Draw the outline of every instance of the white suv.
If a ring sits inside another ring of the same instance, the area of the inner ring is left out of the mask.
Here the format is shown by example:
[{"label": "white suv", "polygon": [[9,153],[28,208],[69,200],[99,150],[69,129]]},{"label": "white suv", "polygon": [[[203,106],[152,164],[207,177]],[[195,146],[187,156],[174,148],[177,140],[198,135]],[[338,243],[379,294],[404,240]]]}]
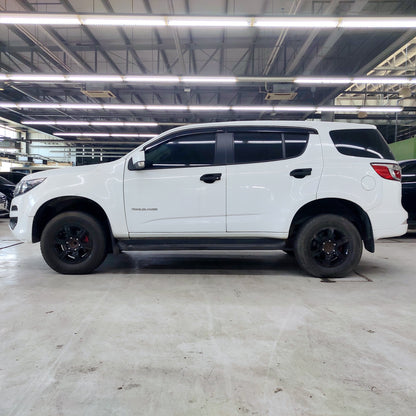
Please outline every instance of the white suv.
[{"label": "white suv", "polygon": [[311,275],[322,277],[347,275],[361,259],[363,242],[366,249],[373,253],[375,239],[403,235],[407,230],[407,214],[401,206],[401,172],[384,139],[374,126],[324,122],[282,121],[255,121],[214,123],[181,127],[166,132],[142,145],[117,161],[96,165],[41,172],[27,176],[17,187],[10,212],[10,227],[17,238],[27,242],[40,242],[43,257],[53,270],[66,274],[79,274],[91,272],[100,265],[108,253],[123,250],[193,249],[238,250],[282,250],[294,254],[300,266]]}]

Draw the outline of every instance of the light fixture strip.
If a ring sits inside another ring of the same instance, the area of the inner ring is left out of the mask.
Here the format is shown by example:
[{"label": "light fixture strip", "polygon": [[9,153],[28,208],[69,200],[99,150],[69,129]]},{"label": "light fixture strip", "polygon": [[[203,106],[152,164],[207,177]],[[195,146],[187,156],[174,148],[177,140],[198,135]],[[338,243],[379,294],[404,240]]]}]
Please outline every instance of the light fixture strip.
[{"label": "light fixture strip", "polygon": [[35,109],[42,109],[46,108],[53,109],[72,109],[85,110],[83,109],[122,110],[155,111],[157,112],[162,111],[185,112],[213,111],[256,112],[315,112],[328,111],[341,113],[346,112],[370,111],[383,113],[384,112],[399,112],[403,110],[403,107],[395,106],[376,106],[372,107],[346,106],[314,106],[302,105],[280,106],[246,106],[242,105],[236,106],[213,106],[193,105],[189,106],[183,105],[146,105],[104,104],[73,104],[51,103],[22,103],[0,102],[0,108]]},{"label": "light fixture strip", "polygon": [[100,133],[90,132],[92,133],[84,132],[54,132],[53,135],[63,137],[114,137],[137,138],[141,137],[146,138],[151,138],[157,136],[157,134],[151,133]]},{"label": "light fixture strip", "polygon": [[377,29],[394,29],[405,30],[411,28],[416,28],[416,17],[399,16],[375,17],[330,17],[308,16],[277,16],[273,17],[253,16],[191,16],[187,15],[181,16],[158,16],[117,14],[67,14],[45,13],[15,13],[1,12],[0,17],[0,24],[48,25],[59,26],[65,25],[106,26],[159,27],[179,27],[199,29],[218,28],[234,29],[251,27],[255,28],[274,29],[290,28],[297,29],[335,29],[339,28],[372,30]]},{"label": "light fixture strip", "polygon": [[76,126],[92,126],[97,127],[101,126],[105,127],[109,126],[113,126],[120,127],[118,126],[129,127],[154,127],[159,125],[159,123],[153,122],[124,122],[102,121],[76,121],[56,120],[58,121],[50,120],[23,120],[20,124],[29,125],[48,125],[69,126],[67,125]]},{"label": "light fixture strip", "polygon": [[155,75],[151,76],[143,75],[98,75],[80,74],[74,75],[58,74],[32,74],[10,73],[0,73],[0,81],[27,82],[39,83],[52,82],[71,82],[80,83],[95,82],[157,84],[171,84],[175,85],[179,84],[204,85],[210,84],[217,85],[234,85],[237,83],[256,83],[260,84],[269,83],[285,83],[308,84],[324,85],[341,84],[355,84],[359,85],[374,84],[388,84],[395,85],[399,84],[406,85],[416,83],[416,78],[399,76],[398,77],[382,76],[378,77],[370,76],[357,77],[337,76],[310,76],[288,77],[256,77],[210,76],[173,76]]}]

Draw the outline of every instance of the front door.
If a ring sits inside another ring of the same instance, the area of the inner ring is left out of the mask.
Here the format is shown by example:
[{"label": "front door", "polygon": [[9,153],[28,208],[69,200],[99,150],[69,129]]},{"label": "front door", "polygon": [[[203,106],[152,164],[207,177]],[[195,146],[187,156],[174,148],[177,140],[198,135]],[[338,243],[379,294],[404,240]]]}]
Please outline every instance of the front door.
[{"label": "front door", "polygon": [[226,228],[225,221],[225,165],[219,166],[215,164],[217,157],[216,137],[215,133],[204,133],[200,134],[192,133],[149,146],[145,151],[146,167],[142,170],[129,170],[126,166],[124,186],[126,218],[130,237],[138,237],[144,234],[160,235],[167,234],[195,234],[224,233]]}]

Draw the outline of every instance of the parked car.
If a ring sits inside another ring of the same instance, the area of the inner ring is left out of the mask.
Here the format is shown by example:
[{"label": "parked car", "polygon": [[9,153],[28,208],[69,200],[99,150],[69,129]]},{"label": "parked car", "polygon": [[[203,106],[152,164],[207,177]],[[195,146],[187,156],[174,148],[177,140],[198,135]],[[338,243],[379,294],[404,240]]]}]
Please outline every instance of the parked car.
[{"label": "parked car", "polygon": [[310,275],[324,277],[344,276],[353,270],[360,261],[363,246],[374,253],[376,239],[401,235],[407,232],[407,214],[401,204],[401,171],[384,139],[374,126],[342,123],[294,121],[259,121],[255,122],[229,122],[184,126],[165,132],[118,160],[107,163],[30,174],[18,184],[10,213],[10,227],[17,238],[29,242],[40,242],[42,255],[52,269],[65,274],[81,274],[91,272],[100,265],[108,253],[122,250],[193,249],[237,250],[279,249],[293,252],[299,265]]},{"label": "parked car", "polygon": [[0,177],[2,177],[15,184],[17,184],[22,178],[26,176],[26,174],[25,173],[17,172],[11,171],[13,172],[0,172]]},{"label": "parked car", "polygon": [[8,180],[0,176],[0,192],[1,192],[6,196],[8,204],[8,209],[9,209],[12,198],[13,199],[15,187],[16,185],[11,182]]},{"label": "parked car", "polygon": [[402,204],[404,208],[408,213],[409,217],[408,220],[409,224],[412,228],[416,228],[416,159],[414,160],[407,160],[399,162],[402,170]]},{"label": "parked car", "polygon": [[0,192],[0,216],[4,216],[3,215],[8,213],[8,205],[7,198],[4,194]]}]

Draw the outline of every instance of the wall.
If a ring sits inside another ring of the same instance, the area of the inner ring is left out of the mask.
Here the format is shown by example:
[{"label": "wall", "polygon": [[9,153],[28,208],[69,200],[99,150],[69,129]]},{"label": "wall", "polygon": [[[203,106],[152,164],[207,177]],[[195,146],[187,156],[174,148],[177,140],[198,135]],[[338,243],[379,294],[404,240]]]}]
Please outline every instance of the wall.
[{"label": "wall", "polygon": [[416,159],[416,137],[413,138],[389,144],[390,147],[397,161],[411,159]]}]

